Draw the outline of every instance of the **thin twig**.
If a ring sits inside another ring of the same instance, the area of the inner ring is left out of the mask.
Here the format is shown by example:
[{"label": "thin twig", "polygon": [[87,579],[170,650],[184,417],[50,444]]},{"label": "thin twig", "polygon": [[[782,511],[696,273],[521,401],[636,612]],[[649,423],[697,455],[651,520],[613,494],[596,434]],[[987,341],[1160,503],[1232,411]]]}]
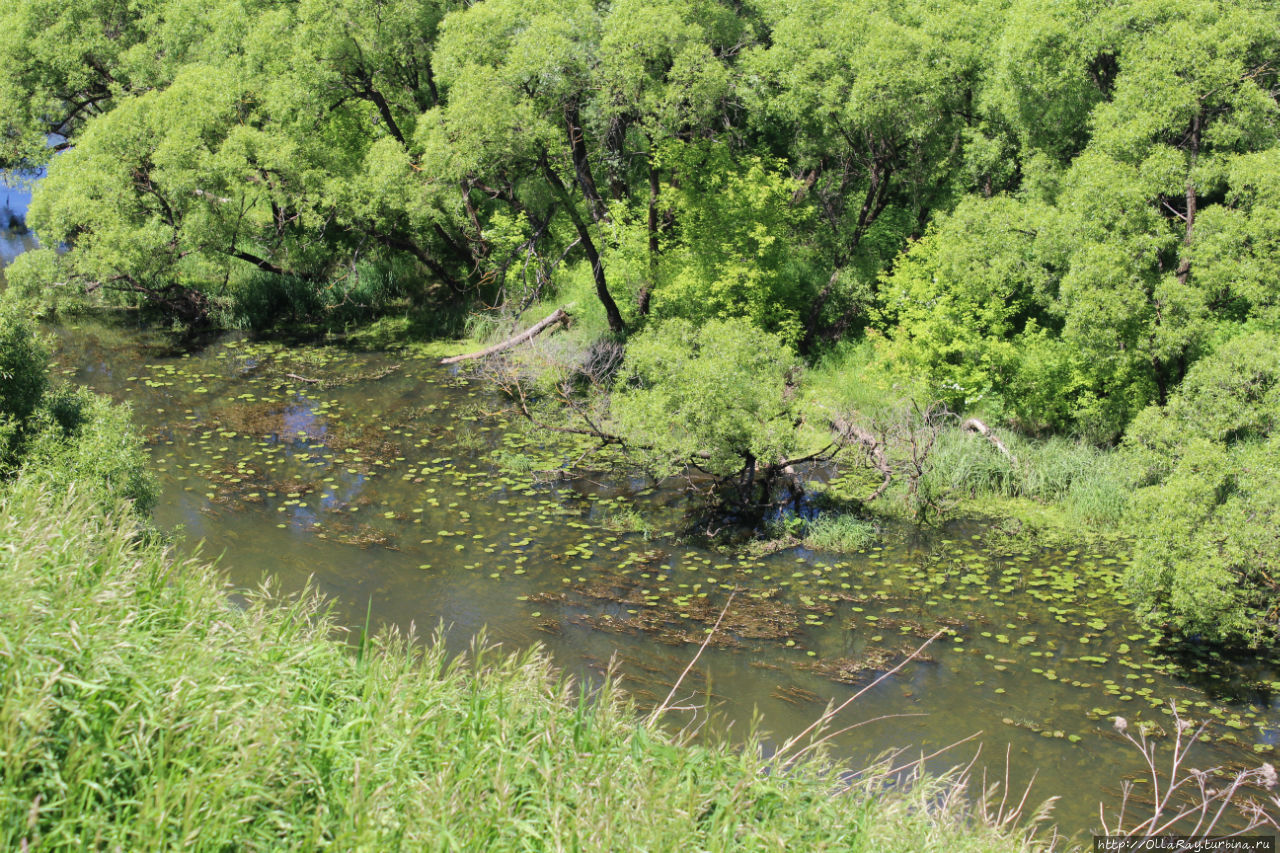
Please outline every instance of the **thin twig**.
[{"label": "thin twig", "polygon": [[828,722],[864,694],[885,680],[899,671],[908,663],[913,660],[929,645],[947,630],[942,628],[934,634],[902,661],[889,670],[883,673],[856,693],[834,708],[830,708],[804,730],[786,741],[773,757],[775,763],[805,737],[818,728]]},{"label": "thin twig", "polygon": [[669,709],[669,704],[685,678],[700,658],[721,624],[736,594],[736,589],[730,595],[715,624],[708,633],[694,656],[671,688],[667,696],[651,714],[648,721],[651,726],[659,717]]}]

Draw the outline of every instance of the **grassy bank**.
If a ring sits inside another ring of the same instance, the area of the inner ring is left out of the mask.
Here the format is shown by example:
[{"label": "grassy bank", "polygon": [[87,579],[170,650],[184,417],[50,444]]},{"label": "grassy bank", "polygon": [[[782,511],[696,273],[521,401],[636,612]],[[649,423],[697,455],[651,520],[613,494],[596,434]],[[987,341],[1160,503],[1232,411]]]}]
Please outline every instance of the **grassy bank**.
[{"label": "grassy bank", "polygon": [[808,764],[787,775],[773,774],[753,750],[682,745],[636,718],[613,687],[584,703],[537,651],[510,656],[478,647],[465,659],[449,659],[441,645],[385,634],[356,648],[341,641],[317,602],[274,603],[260,595],[234,607],[211,569],[136,543],[128,527],[74,500],[63,503],[33,488],[19,488],[0,502],[0,844],[9,849],[281,849],[671,849],[1012,850],[1027,845],[982,823],[934,782],[893,794],[862,788],[836,795],[836,777]]}]

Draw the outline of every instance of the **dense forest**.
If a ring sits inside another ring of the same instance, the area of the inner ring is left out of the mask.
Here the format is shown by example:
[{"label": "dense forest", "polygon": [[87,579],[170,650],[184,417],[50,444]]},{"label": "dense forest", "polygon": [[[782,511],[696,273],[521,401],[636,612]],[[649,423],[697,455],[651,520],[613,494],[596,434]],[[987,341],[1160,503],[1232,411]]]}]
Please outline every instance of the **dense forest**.
[{"label": "dense forest", "polygon": [[[487,368],[532,420],[627,448],[659,475],[701,469],[728,504],[776,507],[778,487],[802,462],[835,458],[866,475],[851,504],[863,512],[886,495],[921,519],[943,511],[952,496],[984,490],[1065,505],[1081,525],[1121,530],[1134,545],[1126,582],[1144,615],[1177,634],[1252,645],[1276,643],[1280,630],[1280,13],[1268,0],[985,0],[977,2],[530,0],[13,0],[0,14],[0,167],[47,170],[28,219],[45,249],[25,253],[7,271],[11,299],[57,308],[92,300],[135,306],[185,327],[341,326],[408,311],[414,334],[503,336],[563,305],[572,317],[572,344]],[[5,391],[5,412],[27,419],[37,404]]]}]

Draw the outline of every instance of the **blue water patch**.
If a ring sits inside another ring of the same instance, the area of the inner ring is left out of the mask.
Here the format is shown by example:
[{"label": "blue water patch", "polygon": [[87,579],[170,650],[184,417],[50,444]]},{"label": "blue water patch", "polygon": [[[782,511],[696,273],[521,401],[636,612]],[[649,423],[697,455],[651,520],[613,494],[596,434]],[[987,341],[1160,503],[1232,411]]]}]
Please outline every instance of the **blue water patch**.
[{"label": "blue water patch", "polygon": [[38,173],[18,174],[0,171],[0,268],[8,265],[17,255],[34,247],[36,241],[25,224],[31,199],[31,187],[44,174],[43,170]]}]

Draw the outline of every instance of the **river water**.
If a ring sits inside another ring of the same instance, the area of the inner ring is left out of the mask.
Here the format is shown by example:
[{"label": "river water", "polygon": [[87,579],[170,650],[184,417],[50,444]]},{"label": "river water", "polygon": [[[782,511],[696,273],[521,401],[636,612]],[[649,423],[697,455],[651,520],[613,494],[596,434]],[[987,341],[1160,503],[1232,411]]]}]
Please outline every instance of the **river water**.
[{"label": "river water", "polygon": [[[1174,658],[1131,618],[1118,584],[1119,559],[1086,549],[1020,549],[982,523],[958,521],[935,531],[891,530],[883,545],[844,557],[792,549],[766,556],[714,551],[663,533],[680,526],[680,493],[614,471],[568,477],[554,473],[578,453],[537,441],[504,422],[498,397],[418,352],[364,352],[227,335],[184,346],[126,322],[68,322],[50,330],[62,376],[129,403],[146,436],[162,490],[156,521],[181,535],[182,547],[216,559],[232,584],[252,590],[268,579],[288,592],[310,583],[333,599],[340,621],[443,630],[448,643],[462,650],[478,631],[511,650],[540,642],[568,673],[591,682],[613,665],[641,706],[657,704],[686,666],[732,594],[724,623],[683,685],[672,719],[714,733],[745,731],[754,719],[777,740],[806,728],[830,702],[843,702],[941,628],[948,632],[850,706],[835,726],[868,721],[831,741],[835,757],[859,767],[888,749],[904,749],[902,762],[965,740],[930,763],[935,770],[969,762],[978,749],[989,780],[1005,778],[1006,757],[1016,792],[1035,776],[1030,801],[1061,796],[1053,816],[1066,834],[1086,833],[1097,824],[1098,800],[1114,802],[1122,779],[1138,777],[1142,760],[1113,729],[1115,715],[1171,733],[1170,701],[1193,720],[1210,723],[1191,763],[1243,767],[1269,760],[1280,736],[1280,669],[1271,661],[1224,662],[1209,655]],[[31,246],[30,237],[0,229],[0,262]],[[25,194],[0,187],[0,207],[25,211]]]}]

